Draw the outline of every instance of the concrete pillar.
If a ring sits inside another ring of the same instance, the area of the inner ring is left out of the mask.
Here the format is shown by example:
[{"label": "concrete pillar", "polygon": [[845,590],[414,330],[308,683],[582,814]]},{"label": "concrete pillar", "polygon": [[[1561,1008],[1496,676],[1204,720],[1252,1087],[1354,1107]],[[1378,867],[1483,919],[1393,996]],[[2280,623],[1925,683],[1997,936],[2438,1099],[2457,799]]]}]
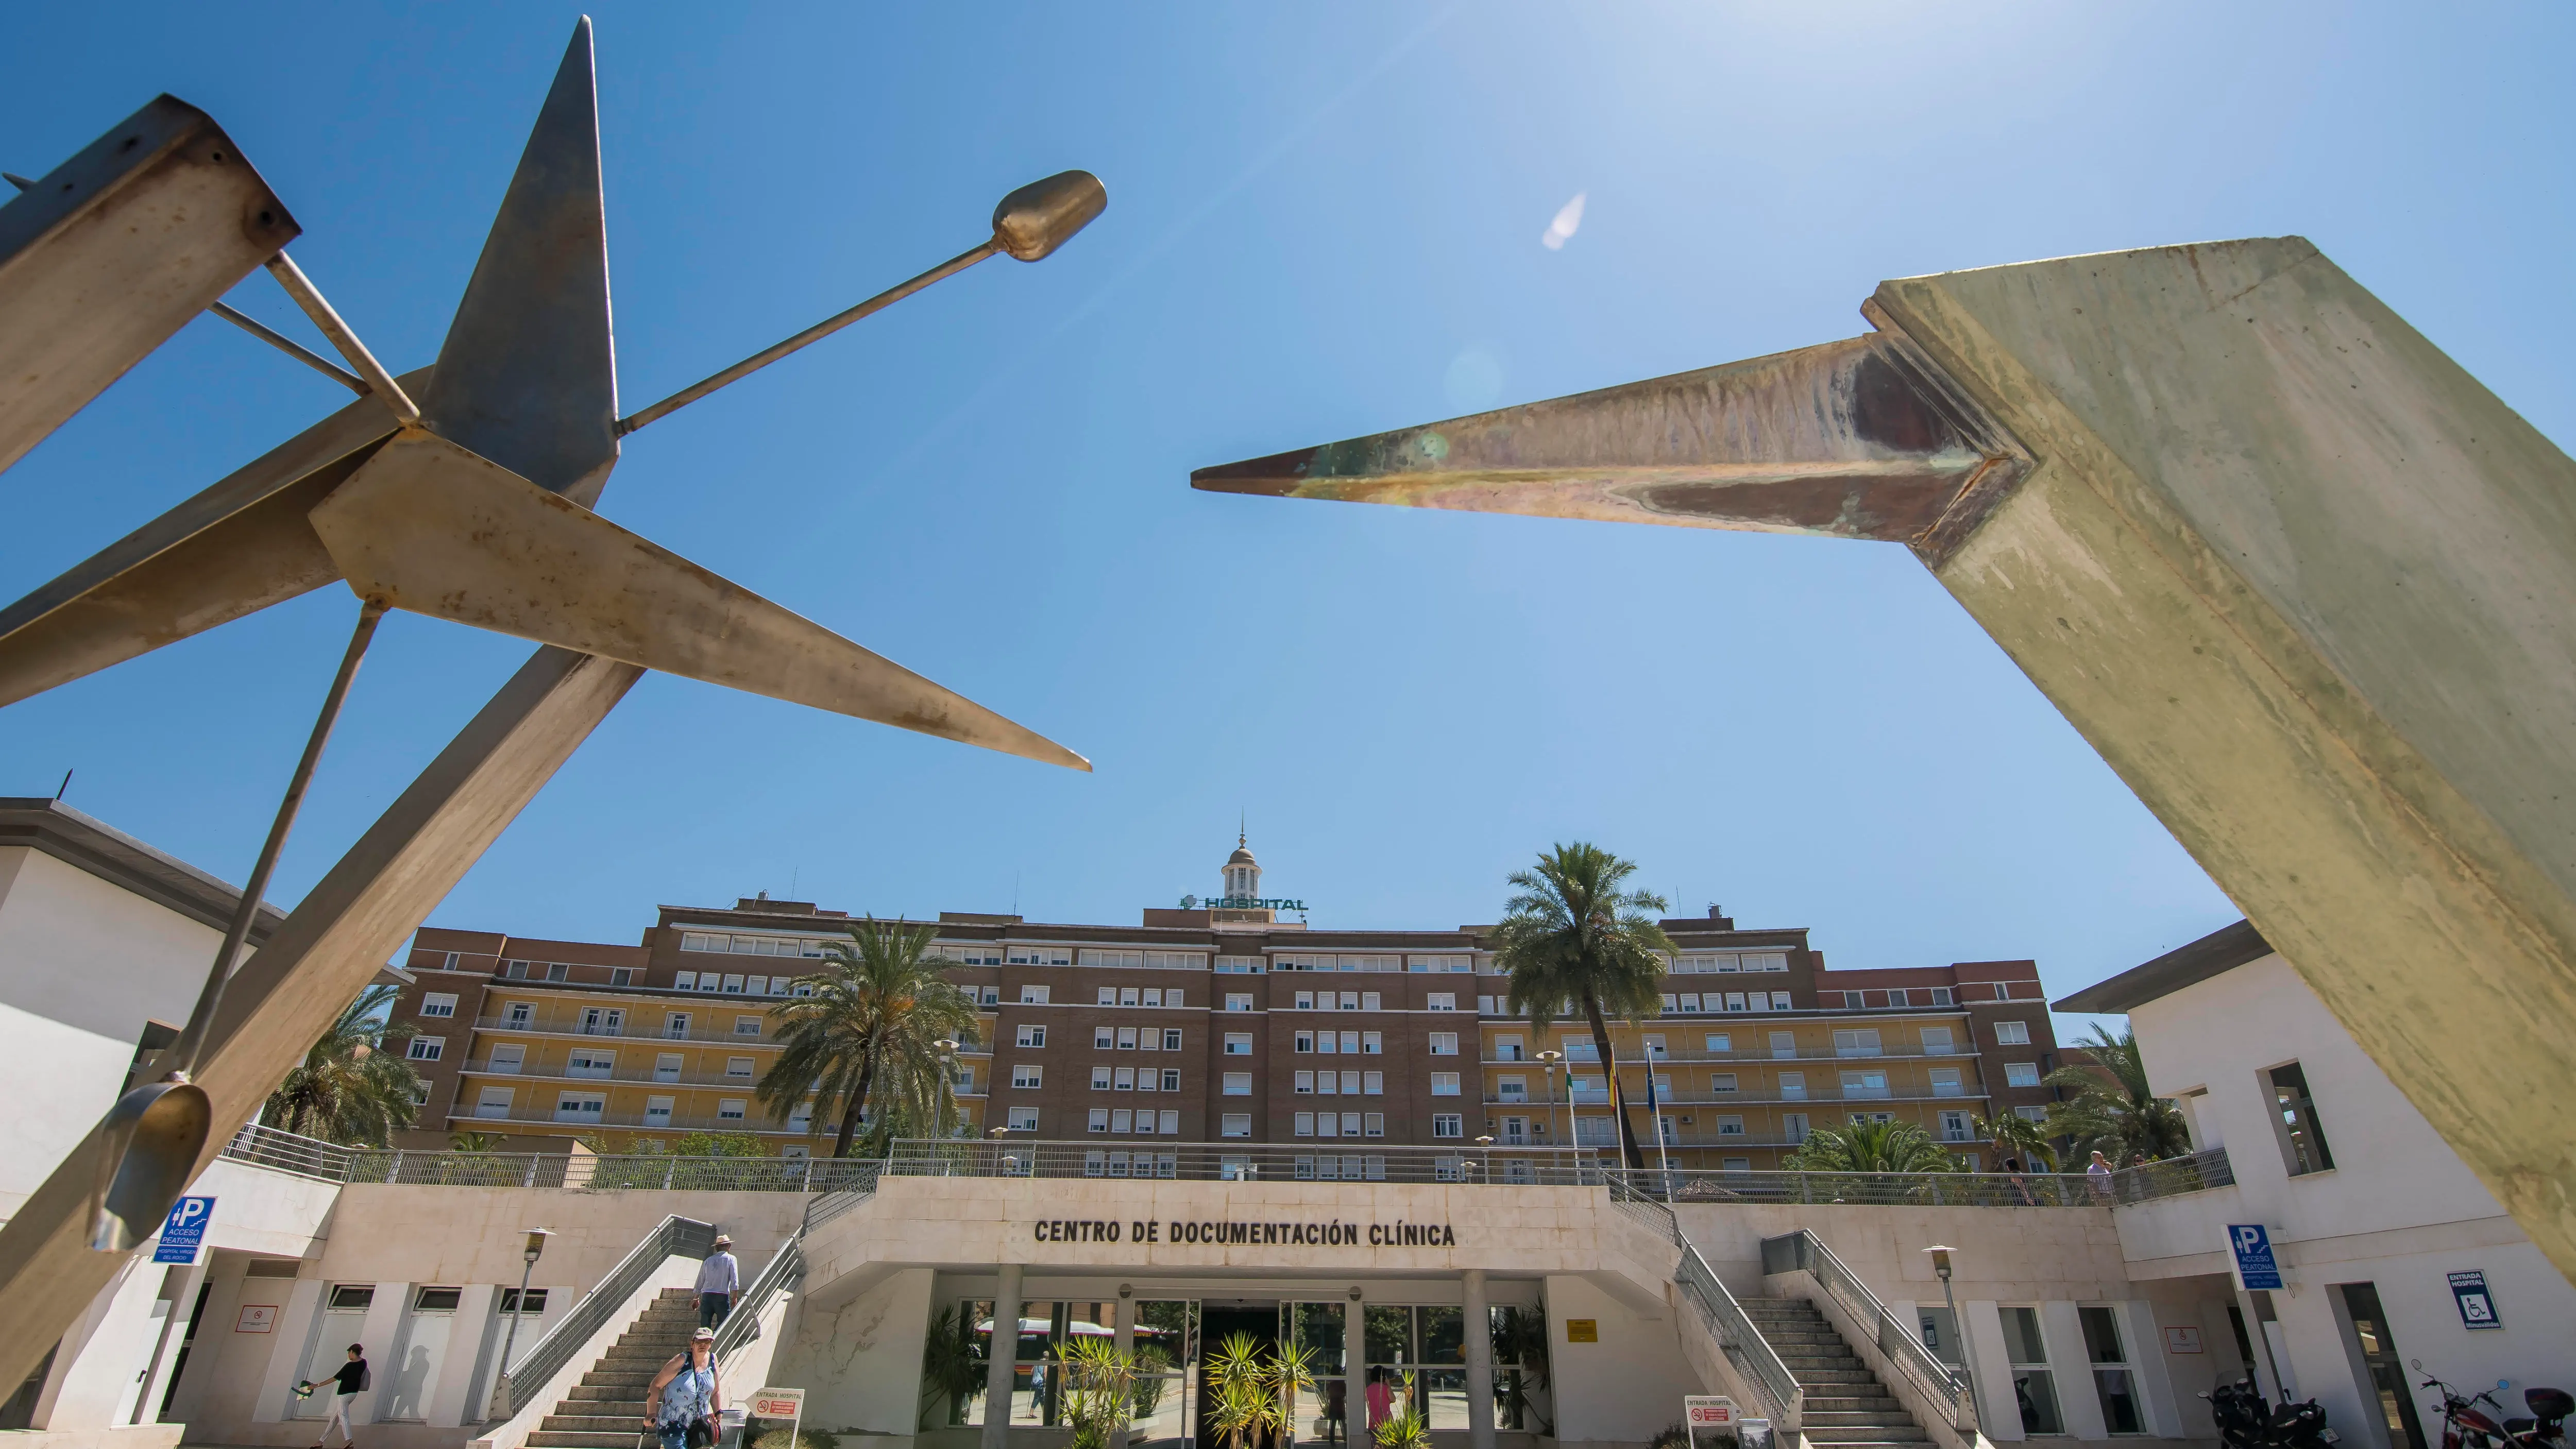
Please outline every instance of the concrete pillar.
[{"label": "concrete pillar", "polygon": [[2099,1441],[2109,1438],[2076,1306],[2071,1300],[2044,1301],[2039,1307],[2040,1321],[2067,1433],[2080,1440]]},{"label": "concrete pillar", "polygon": [[1490,1320],[1485,1269],[1466,1269],[1462,1275],[1463,1303],[1463,1343],[1465,1355],[1470,1449],[1495,1449],[1494,1380]]},{"label": "concrete pillar", "polygon": [[263,1288],[273,1281],[283,1292],[284,1302],[267,1346],[269,1359],[262,1374],[259,1393],[249,1417],[253,1423],[277,1423],[293,1418],[295,1403],[291,1391],[310,1349],[327,1284],[316,1278],[301,1278],[289,1281],[263,1280]]},{"label": "concrete pillar", "polygon": [[160,1403],[167,1393],[192,1310],[207,1273],[212,1251],[200,1250],[197,1264],[171,1269],[166,1285],[171,1293],[148,1370],[132,1412],[124,1422],[138,1424],[156,1422]]},{"label": "concrete pillar", "polygon": [[981,1449],[1006,1449],[1021,1308],[1022,1264],[1007,1263],[999,1265],[997,1286],[994,1299]]},{"label": "concrete pillar", "polygon": [[[1113,1340],[1115,1349],[1122,1355],[1132,1355],[1134,1347],[1134,1305],[1132,1299],[1123,1293],[1113,1304]],[[1127,1449],[1128,1429],[1124,1421],[1112,1433],[1109,1449]]]},{"label": "concrete pillar", "polygon": [[1980,1430],[1984,1438],[2000,1442],[2015,1442],[2027,1439],[2018,1411],[2010,1359],[1997,1302],[1990,1300],[1969,1300],[1958,1303],[1961,1336],[1973,1365],[1981,1415]]},{"label": "concrete pillar", "polygon": [[2186,1438],[2183,1423],[2153,1302],[2136,1298],[2116,1304],[2124,1346],[2132,1364],[2147,1433],[2164,1438]]},{"label": "concrete pillar", "polygon": [[392,1397],[399,1366],[394,1357],[409,1310],[414,1283],[378,1283],[356,1341],[362,1344],[371,1367],[372,1388],[351,1405],[351,1420],[371,1424],[381,1419]]}]

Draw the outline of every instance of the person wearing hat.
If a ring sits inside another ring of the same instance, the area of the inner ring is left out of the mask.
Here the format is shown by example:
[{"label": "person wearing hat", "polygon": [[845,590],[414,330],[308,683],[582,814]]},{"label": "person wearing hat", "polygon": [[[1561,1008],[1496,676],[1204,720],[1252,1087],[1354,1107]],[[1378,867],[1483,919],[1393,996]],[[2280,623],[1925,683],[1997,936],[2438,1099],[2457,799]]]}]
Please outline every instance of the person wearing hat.
[{"label": "person wearing hat", "polygon": [[739,1264],[731,1250],[731,1238],[719,1233],[714,1240],[715,1251],[703,1261],[696,1283],[701,1328],[711,1329],[724,1323],[739,1295]]},{"label": "person wearing hat", "polygon": [[645,1403],[645,1429],[659,1436],[661,1449],[710,1449],[722,1432],[721,1382],[714,1354],[714,1330],[702,1326],[694,1332],[688,1346],[660,1369],[649,1387]]}]

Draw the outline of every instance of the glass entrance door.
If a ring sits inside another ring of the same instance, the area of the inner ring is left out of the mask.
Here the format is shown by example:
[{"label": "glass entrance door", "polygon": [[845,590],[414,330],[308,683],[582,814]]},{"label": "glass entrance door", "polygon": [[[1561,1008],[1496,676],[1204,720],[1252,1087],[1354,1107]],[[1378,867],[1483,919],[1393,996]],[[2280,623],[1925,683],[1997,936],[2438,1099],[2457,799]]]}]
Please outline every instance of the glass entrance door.
[{"label": "glass entrance door", "polygon": [[2335,1285],[2348,1315],[2360,1354],[2367,1368],[2387,1429],[2389,1442],[2398,1449],[2426,1449],[2426,1440],[2412,1397],[2408,1374],[2395,1348],[2374,1282]]}]

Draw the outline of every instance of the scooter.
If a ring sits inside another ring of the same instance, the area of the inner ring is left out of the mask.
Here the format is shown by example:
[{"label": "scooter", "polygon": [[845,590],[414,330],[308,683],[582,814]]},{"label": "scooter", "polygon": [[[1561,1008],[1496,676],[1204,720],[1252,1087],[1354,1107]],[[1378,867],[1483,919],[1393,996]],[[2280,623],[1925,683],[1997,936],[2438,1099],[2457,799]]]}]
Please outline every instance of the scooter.
[{"label": "scooter", "polygon": [[2221,1385],[2202,1396],[2210,1401],[2225,1449],[2323,1449],[2339,1442],[2339,1434],[2326,1426],[2324,1410],[2313,1400],[2269,1406],[2255,1385],[2250,1380]]},{"label": "scooter", "polygon": [[[2506,1417],[2499,1402],[2489,1390],[2466,1396],[2447,1382],[2428,1376],[2420,1387],[2436,1389],[2442,1401],[2444,1424],[2441,1449],[2567,1449],[2564,1421],[2576,1407],[2576,1399],[2561,1389],[2542,1387],[2528,1388],[2523,1395],[2533,1417]],[[2410,1366],[2422,1373],[2421,1360],[2410,1360]],[[2482,1412],[2477,1406],[2482,1403],[2494,1413]]]}]

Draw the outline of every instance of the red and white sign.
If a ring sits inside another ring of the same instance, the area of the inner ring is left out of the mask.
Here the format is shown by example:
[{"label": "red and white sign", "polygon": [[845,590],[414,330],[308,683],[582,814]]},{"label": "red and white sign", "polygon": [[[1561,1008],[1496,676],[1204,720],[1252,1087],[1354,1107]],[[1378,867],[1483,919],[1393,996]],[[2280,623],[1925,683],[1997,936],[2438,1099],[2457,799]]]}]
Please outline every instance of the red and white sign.
[{"label": "red and white sign", "polygon": [[279,1306],[270,1304],[247,1304],[240,1307],[235,1330],[241,1333],[273,1333]]},{"label": "red and white sign", "polygon": [[2203,1351],[2200,1328],[2192,1326],[2167,1326],[2162,1330],[2168,1353],[2179,1355],[2201,1354]]},{"label": "red and white sign", "polygon": [[806,1392],[803,1388],[785,1387],[769,1387],[757,1391],[749,1400],[750,1415],[763,1419],[786,1418],[793,1420],[801,1417],[801,1407]]},{"label": "red and white sign", "polygon": [[1685,1396],[1687,1425],[1693,1429],[1720,1429],[1732,1427],[1735,1421],[1735,1407],[1730,1398],[1722,1396]]}]

